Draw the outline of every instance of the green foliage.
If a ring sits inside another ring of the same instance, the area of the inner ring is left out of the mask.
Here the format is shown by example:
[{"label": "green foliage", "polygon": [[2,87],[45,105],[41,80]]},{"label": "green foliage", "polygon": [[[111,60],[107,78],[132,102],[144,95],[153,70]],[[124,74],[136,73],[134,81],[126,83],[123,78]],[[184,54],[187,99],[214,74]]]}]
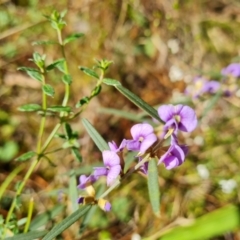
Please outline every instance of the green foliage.
[{"label": "green foliage", "polygon": [[19,148],[18,144],[14,141],[7,141],[4,145],[0,147],[0,161],[3,162],[8,162],[12,160],[18,152]]},{"label": "green foliage", "polygon": [[54,88],[50,85],[48,84],[44,84],[42,87],[43,92],[47,95],[51,97],[54,97],[55,92]]},{"label": "green foliage", "polygon": [[100,151],[109,150],[109,146],[108,145],[102,137],[98,132],[92,125],[88,120],[83,118],[82,121],[83,124],[89,135],[95,143],[99,149]]},{"label": "green foliage", "polygon": [[91,69],[86,67],[80,66],[79,69],[85,73],[87,75],[93,77],[97,79],[99,79],[99,77],[97,73],[95,71]]},{"label": "green foliage", "polygon": [[38,104],[26,104],[21,106],[17,109],[20,111],[27,112],[32,112],[41,110],[43,108]]},{"label": "green foliage", "polygon": [[84,34],[82,33],[74,33],[68,36],[64,39],[63,44],[66,45],[68,43],[78,39],[84,36]]},{"label": "green foliage", "polygon": [[160,193],[158,179],[158,171],[157,164],[155,159],[150,159],[148,163],[148,184],[149,196],[153,211],[156,215],[157,216],[159,216],[160,206]]},{"label": "green foliage", "polygon": [[32,78],[36,80],[41,82],[43,81],[43,77],[41,73],[36,69],[27,67],[19,67],[18,70],[20,70],[24,71]]},{"label": "green foliage", "polygon": [[29,151],[29,152],[23,154],[17,158],[16,157],[16,161],[26,161],[37,155],[37,153],[33,151]]}]

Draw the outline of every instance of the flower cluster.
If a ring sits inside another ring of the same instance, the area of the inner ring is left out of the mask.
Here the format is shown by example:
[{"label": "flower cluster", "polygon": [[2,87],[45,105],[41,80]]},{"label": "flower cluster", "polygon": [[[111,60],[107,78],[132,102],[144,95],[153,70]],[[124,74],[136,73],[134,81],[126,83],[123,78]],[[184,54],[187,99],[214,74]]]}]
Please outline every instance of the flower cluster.
[{"label": "flower cluster", "polygon": [[237,85],[237,81],[239,77],[240,79],[240,63],[231,63],[231,64],[221,70],[222,80],[221,82],[214,80],[208,80],[208,79],[201,76],[197,77],[194,78],[192,83],[186,87],[185,92],[185,94],[190,95],[194,99],[201,97],[207,94],[214,94],[220,91],[221,91],[222,95],[226,97],[228,97],[234,94],[238,88]]},{"label": "flower cluster", "polygon": [[[105,150],[102,152],[103,166],[99,167],[94,167],[93,172],[90,176],[81,175],[79,179],[80,183],[78,186],[79,189],[85,189],[88,194],[88,197],[80,197],[78,201],[79,204],[98,204],[103,210],[108,211],[111,209],[111,204],[103,199],[95,200],[95,192],[92,186],[93,183],[97,181],[100,177],[105,176],[106,178],[107,186],[112,186],[117,179],[124,177],[126,173],[123,172],[124,166],[123,150],[125,149],[136,152],[136,157],[138,160],[138,169],[135,167],[133,172],[139,171],[147,175],[148,173],[148,160],[154,158],[158,158],[158,164],[163,163],[168,170],[178,167],[184,162],[188,150],[187,146],[178,144],[177,136],[179,131],[187,132],[191,132],[197,127],[197,118],[193,109],[188,106],[178,104],[180,105],[164,105],[158,108],[158,114],[160,119],[165,123],[164,125],[162,134],[158,137],[154,132],[154,128],[148,123],[140,123],[133,126],[130,131],[131,133],[132,139],[123,139],[119,147],[117,145],[114,141],[108,143],[110,150]],[[166,151],[164,152],[165,147],[162,145],[167,138],[170,138],[170,145]]]}]

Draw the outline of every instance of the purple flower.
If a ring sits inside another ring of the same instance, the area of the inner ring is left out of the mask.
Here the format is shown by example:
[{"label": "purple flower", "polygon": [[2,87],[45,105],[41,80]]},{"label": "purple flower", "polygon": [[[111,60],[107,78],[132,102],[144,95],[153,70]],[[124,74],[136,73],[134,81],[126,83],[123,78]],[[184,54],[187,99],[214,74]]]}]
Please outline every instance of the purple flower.
[{"label": "purple flower", "polygon": [[229,65],[225,68],[223,68],[221,72],[222,74],[223,75],[228,76],[226,75],[231,75],[237,78],[240,77],[240,63],[233,63]]},{"label": "purple flower", "polygon": [[178,145],[178,144],[174,138],[172,138],[172,142],[171,145],[166,153],[160,157],[158,164],[163,163],[165,164],[166,169],[170,170],[171,169],[181,165],[184,161],[188,150],[186,146],[182,146]]},{"label": "purple flower", "polygon": [[137,151],[141,151],[139,152],[143,154],[148,148],[152,146],[152,145],[157,139],[156,135],[154,134],[154,130],[152,126],[151,125],[146,123],[141,123],[143,124],[138,124],[134,125],[131,129],[131,134],[133,138],[133,140],[128,140],[127,142],[127,146],[128,150]]},{"label": "purple flower", "polygon": [[111,151],[116,152],[122,151],[126,146],[127,145],[127,141],[128,140],[124,139],[123,140],[118,148],[117,144],[113,141],[112,142],[108,142],[108,144],[110,148]]},{"label": "purple flower", "polygon": [[111,210],[111,205],[107,200],[100,198],[98,201],[98,205],[102,210],[107,211],[107,212]]},{"label": "purple flower", "polygon": [[208,93],[212,94],[217,92],[218,91],[220,87],[220,83],[217,81],[211,80],[213,81],[210,81],[206,82],[202,89],[203,94],[204,93]]},{"label": "purple flower", "polygon": [[185,90],[185,94],[190,95],[194,98],[197,98],[202,95],[203,92],[202,91],[203,88],[207,82],[207,80],[205,78],[201,77],[196,77],[193,79],[193,83],[192,85],[188,85]]},{"label": "purple flower", "polygon": [[79,177],[79,181],[80,183],[77,187],[81,189],[84,189],[88,186],[93,184],[98,178],[96,176],[92,175],[91,175],[87,177],[86,175],[82,175]]},{"label": "purple flower", "polygon": [[197,124],[197,118],[195,113],[193,109],[188,106],[185,106],[180,104],[175,106],[171,105],[164,105],[158,108],[158,113],[161,119],[165,122],[164,131],[166,132],[171,129],[173,129],[175,134],[176,132],[177,134],[178,129],[185,132],[190,132],[194,130],[196,128]]},{"label": "purple flower", "polygon": [[107,185],[110,186],[118,176],[120,173],[121,172],[120,159],[116,152],[108,150],[104,150],[102,154],[103,158],[104,167],[96,167],[95,166],[93,175],[98,178],[98,177],[102,176],[106,176],[107,178]]}]

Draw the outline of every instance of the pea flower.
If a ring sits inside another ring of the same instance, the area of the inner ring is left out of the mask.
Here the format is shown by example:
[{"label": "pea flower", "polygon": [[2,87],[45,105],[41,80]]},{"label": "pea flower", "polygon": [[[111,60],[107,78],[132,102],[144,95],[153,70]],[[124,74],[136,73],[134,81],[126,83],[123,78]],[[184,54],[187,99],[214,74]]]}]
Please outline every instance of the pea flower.
[{"label": "pea flower", "polygon": [[127,145],[127,141],[128,140],[124,139],[123,140],[118,148],[117,144],[113,141],[112,142],[108,142],[109,147],[111,151],[116,152],[122,151],[126,146]]},{"label": "pea flower", "polygon": [[230,75],[237,78],[240,77],[240,63],[231,63],[231,64],[227,66],[228,67],[222,69],[221,73],[225,76]]},{"label": "pea flower", "polygon": [[173,139],[171,144],[167,152],[163,155],[161,157],[159,160],[158,164],[163,163],[164,163],[165,167],[169,170],[176,167],[181,165],[184,161],[188,150],[186,146],[180,146],[175,139],[176,138],[171,138]]},{"label": "pea flower", "polygon": [[190,132],[194,130],[196,128],[197,124],[197,118],[195,113],[193,109],[188,106],[185,106],[180,104],[175,106],[171,105],[162,105],[162,106],[158,108],[158,113],[160,118],[165,122],[164,131],[165,132],[171,131],[175,134],[177,133],[178,129],[185,132]]},{"label": "pea flower", "polygon": [[157,137],[154,133],[154,129],[153,128],[150,124],[146,123],[141,123],[133,126],[130,131],[133,138],[133,140],[127,140],[127,149],[130,150],[134,151],[138,151],[142,154],[145,153],[148,148],[152,146],[155,141],[156,143]]},{"label": "pea flower", "polygon": [[120,159],[116,152],[108,150],[106,150],[102,152],[104,167],[96,167],[95,166],[93,175],[98,178],[98,177],[102,176],[106,176],[107,178],[107,185],[110,186],[118,176],[120,173],[121,172]]},{"label": "pea flower", "polygon": [[207,82],[206,82],[202,89],[203,94],[204,93],[208,93],[212,94],[216,93],[219,89],[220,87],[220,83],[218,81],[212,80]]},{"label": "pea flower", "polygon": [[80,182],[78,186],[76,186],[80,189],[84,189],[88,186],[93,184],[93,183],[97,181],[98,178],[96,176],[92,175],[88,176],[88,177],[85,175],[81,175],[79,178],[79,182]]}]

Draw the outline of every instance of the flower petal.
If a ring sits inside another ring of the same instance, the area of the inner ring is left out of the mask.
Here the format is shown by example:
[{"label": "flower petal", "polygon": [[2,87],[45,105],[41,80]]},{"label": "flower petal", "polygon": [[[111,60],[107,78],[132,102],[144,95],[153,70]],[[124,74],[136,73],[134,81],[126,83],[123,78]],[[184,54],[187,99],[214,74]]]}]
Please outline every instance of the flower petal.
[{"label": "flower petal", "polygon": [[133,140],[129,140],[127,143],[127,149],[131,151],[139,151],[140,149],[141,143],[139,141]]},{"label": "flower petal", "polygon": [[93,170],[94,168],[94,173],[92,174],[96,177],[105,176],[107,176],[108,171],[107,168],[103,167],[94,167]]},{"label": "flower petal", "polygon": [[158,114],[162,121],[163,120],[165,122],[166,122],[172,118],[174,114],[174,106],[172,105],[163,105],[159,107],[158,110]]},{"label": "flower petal", "polygon": [[184,106],[180,112],[179,114],[181,119],[180,120],[179,125],[178,125],[180,130],[182,131],[189,132],[193,131],[196,128],[197,124],[197,118],[194,110],[191,108],[187,106]]},{"label": "flower petal", "polygon": [[143,137],[148,135],[149,134],[153,133],[154,129],[153,128],[150,124],[146,123],[140,123],[142,124],[137,124],[132,127],[130,131],[131,131],[131,134],[134,140],[139,140],[139,137]]},{"label": "flower petal", "polygon": [[146,150],[153,145],[153,143],[157,141],[157,136],[153,133],[151,134],[150,134],[145,138],[141,144],[140,149],[140,151],[142,154],[145,153]]},{"label": "flower petal", "polygon": [[165,165],[166,169],[170,170],[171,169],[175,168],[175,167],[179,166],[179,161],[177,157],[173,156],[169,156],[165,158],[163,162]]},{"label": "flower petal", "polygon": [[113,166],[109,171],[107,175],[107,185],[110,186],[118,176],[119,175],[121,171],[121,166],[119,165],[115,165],[117,166]]},{"label": "flower petal", "polygon": [[117,165],[121,164],[120,163],[120,159],[116,152],[108,150],[106,150],[102,152],[103,160],[105,166],[111,167]]}]

